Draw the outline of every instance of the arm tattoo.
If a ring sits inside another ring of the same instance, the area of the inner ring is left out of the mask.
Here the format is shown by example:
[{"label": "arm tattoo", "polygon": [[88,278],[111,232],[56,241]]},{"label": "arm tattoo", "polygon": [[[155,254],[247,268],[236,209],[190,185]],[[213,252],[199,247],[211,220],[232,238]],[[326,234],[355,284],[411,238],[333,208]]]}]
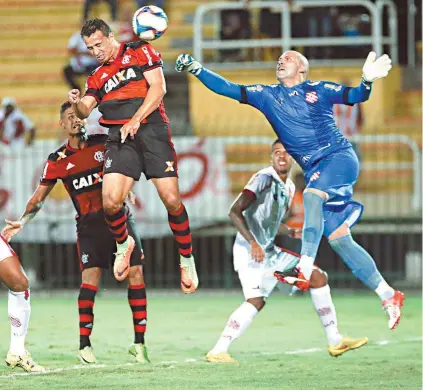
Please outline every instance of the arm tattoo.
[{"label": "arm tattoo", "polygon": [[23,226],[25,224],[34,218],[35,216],[40,210],[41,209],[44,202],[45,201],[41,201],[37,203],[28,211],[24,211],[26,212],[21,216],[20,220],[22,223]]}]

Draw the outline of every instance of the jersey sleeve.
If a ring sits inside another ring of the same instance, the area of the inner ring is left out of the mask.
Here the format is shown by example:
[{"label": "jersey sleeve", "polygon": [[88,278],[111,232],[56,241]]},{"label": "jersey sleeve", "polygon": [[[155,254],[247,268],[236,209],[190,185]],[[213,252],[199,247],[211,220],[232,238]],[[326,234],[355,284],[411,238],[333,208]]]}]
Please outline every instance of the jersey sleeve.
[{"label": "jersey sleeve", "polygon": [[150,44],[146,43],[139,47],[135,50],[139,64],[141,66],[143,73],[154,69],[158,67],[162,67],[163,63],[160,55]]},{"label": "jersey sleeve", "polygon": [[266,87],[260,84],[255,85],[251,85],[247,86],[241,85],[241,98],[240,103],[249,105],[261,110],[263,106],[264,99],[266,92]]},{"label": "jersey sleeve", "polygon": [[43,185],[48,186],[56,184],[57,181],[59,177],[59,171],[56,163],[54,160],[54,154],[51,154],[45,164],[44,167],[42,175],[40,179],[40,185]]},{"label": "jersey sleeve", "polygon": [[263,191],[268,188],[271,184],[272,180],[270,176],[265,174],[259,173],[258,173],[253,176],[252,177],[242,191],[252,194],[257,198],[260,194]]},{"label": "jersey sleeve", "polygon": [[101,99],[100,89],[98,89],[95,79],[95,72],[88,76],[85,87],[86,87],[86,90],[84,96],[91,96],[95,98],[98,105],[100,103]]},{"label": "jersey sleeve", "polygon": [[324,81],[322,84],[321,88],[329,104],[333,105],[334,104],[348,104],[348,92],[350,88],[343,85],[332,82]]}]

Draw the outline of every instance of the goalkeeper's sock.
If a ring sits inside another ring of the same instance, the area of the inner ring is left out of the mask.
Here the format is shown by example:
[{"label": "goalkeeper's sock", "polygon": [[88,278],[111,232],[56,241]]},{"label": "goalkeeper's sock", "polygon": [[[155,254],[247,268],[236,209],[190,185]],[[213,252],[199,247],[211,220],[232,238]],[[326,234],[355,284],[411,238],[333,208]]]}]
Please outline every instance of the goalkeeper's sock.
[{"label": "goalkeeper's sock", "polygon": [[145,335],[147,323],[147,300],[146,296],[145,283],[140,285],[132,285],[128,286],[128,300],[132,313],[133,318],[134,334],[134,344],[144,344],[145,340]]},{"label": "goalkeeper's sock", "polygon": [[91,346],[90,340],[89,338],[92,332],[94,321],[94,316],[93,309],[95,301],[95,297],[98,290],[98,287],[89,284],[81,283],[80,290],[78,298],[79,322],[80,336],[80,350],[87,346]]},{"label": "goalkeeper's sock", "polygon": [[332,299],[329,285],[325,285],[324,287],[316,288],[310,288],[310,292],[314,308],[319,316],[320,319],[326,333],[327,340],[329,345],[334,346],[338,345],[342,340],[342,335],[339,333],[335,308]]},{"label": "goalkeeper's sock", "polygon": [[375,291],[383,301],[389,299],[394,295],[395,291],[386,282],[380,273],[373,259],[367,251],[355,242],[351,235],[349,234],[338,238],[330,240],[329,243],[332,248],[342,259],[347,266],[351,269],[355,276],[371,289]]},{"label": "goalkeeper's sock", "polygon": [[22,292],[14,292],[9,290],[8,295],[8,313],[11,324],[11,329],[10,352],[17,355],[21,355],[25,353],[25,339],[28,327],[31,309],[30,304],[30,298],[29,289]]},{"label": "goalkeeper's sock", "polygon": [[255,306],[248,302],[244,302],[241,306],[232,313],[217,343],[210,352],[213,354],[217,354],[222,352],[226,352],[233,341],[241,336],[250,325],[255,316],[259,313]]}]

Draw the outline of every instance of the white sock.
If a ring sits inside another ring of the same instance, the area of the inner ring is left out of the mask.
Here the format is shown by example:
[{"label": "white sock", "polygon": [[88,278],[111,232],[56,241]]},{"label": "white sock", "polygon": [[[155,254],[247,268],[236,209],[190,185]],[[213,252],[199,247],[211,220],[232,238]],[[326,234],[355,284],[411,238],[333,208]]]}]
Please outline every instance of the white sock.
[{"label": "white sock", "polygon": [[227,352],[229,347],[235,339],[239,338],[251,324],[254,317],[258,314],[258,310],[253,305],[248,302],[244,302],[241,306],[232,313],[217,343],[210,352],[214,354],[217,354],[221,352]]},{"label": "white sock", "polygon": [[329,284],[323,287],[319,288],[310,288],[310,292],[314,308],[319,316],[320,319],[326,333],[327,340],[329,345],[335,346],[339,344],[342,340],[342,335],[339,333],[335,308],[331,297]]},{"label": "white sock", "polygon": [[395,293],[395,290],[391,287],[389,285],[386,281],[382,279],[378,286],[375,290],[376,294],[380,297],[381,300],[387,300],[393,297]]},{"label": "white sock", "polygon": [[313,270],[314,258],[313,258],[309,256],[302,255],[298,264],[297,263],[297,267],[301,269],[301,271],[304,275],[307,280],[310,280],[311,274]]},{"label": "white sock", "polygon": [[25,337],[27,332],[30,316],[31,307],[30,306],[30,297],[29,290],[22,292],[14,292],[9,290],[8,297],[8,313],[11,323],[11,332],[10,351],[15,354],[23,354],[25,351]]}]

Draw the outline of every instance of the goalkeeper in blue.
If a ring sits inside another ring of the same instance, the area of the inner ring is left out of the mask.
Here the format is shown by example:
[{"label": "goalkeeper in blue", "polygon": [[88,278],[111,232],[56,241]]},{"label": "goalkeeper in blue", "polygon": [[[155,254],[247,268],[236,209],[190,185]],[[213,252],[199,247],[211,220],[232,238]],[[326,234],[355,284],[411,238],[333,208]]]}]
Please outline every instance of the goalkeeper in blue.
[{"label": "goalkeeper in blue", "polygon": [[264,114],[287,151],[303,169],[307,185],[304,194],[305,221],[303,227],[301,257],[297,266],[298,278],[302,280],[295,285],[302,290],[308,290],[313,266],[323,233],[327,237],[330,245],[357,277],[381,298],[383,307],[389,316],[388,324],[391,330],[397,326],[401,317],[401,309],[405,298],[403,293],[395,290],[384,280],[370,254],[353,239],[350,229],[361,217],[363,206],[352,199],[353,186],[357,180],[359,172],[359,161],[349,142],[336,127],[333,115],[333,104],[351,105],[369,100],[374,80],[387,76],[392,66],[390,58],[386,55],[377,58],[375,52],[370,52],[363,67],[362,80],[359,86],[352,88],[328,81],[311,81],[307,79],[309,68],[308,60],[300,53],[293,51],[287,51],[280,56],[276,68],[277,84],[267,85],[258,84],[249,86],[232,83],[204,67],[192,57],[183,53],[177,58],[175,69],[180,72],[186,70],[195,76],[208,88],[214,92],[254,107]]}]

